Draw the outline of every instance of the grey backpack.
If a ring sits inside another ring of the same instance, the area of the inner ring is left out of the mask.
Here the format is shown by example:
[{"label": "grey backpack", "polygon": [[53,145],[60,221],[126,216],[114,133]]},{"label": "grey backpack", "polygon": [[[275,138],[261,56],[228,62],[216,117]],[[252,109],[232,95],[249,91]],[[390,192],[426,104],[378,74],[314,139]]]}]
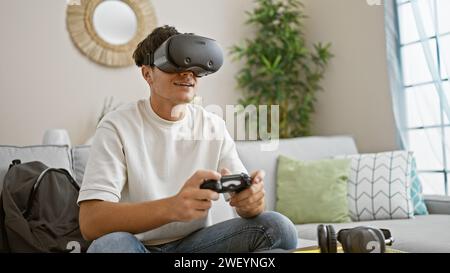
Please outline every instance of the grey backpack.
[{"label": "grey backpack", "polygon": [[18,160],[14,160],[4,178],[4,185],[0,200],[0,252],[85,252],[90,243],[85,241],[80,232],[78,219],[79,209],[77,202],[79,187],[68,171],[63,169],[50,168],[38,161],[23,163]]}]

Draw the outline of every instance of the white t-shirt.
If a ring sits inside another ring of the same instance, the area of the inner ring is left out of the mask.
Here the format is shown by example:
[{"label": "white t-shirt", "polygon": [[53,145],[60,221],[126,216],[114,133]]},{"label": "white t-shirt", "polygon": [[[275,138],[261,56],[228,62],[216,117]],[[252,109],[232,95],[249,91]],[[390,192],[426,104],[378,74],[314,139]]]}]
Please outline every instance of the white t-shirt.
[{"label": "white t-shirt", "polygon": [[[197,105],[187,104],[184,117],[180,120],[175,122],[164,120],[155,113],[150,105],[150,99],[143,99],[133,103],[129,104],[105,116],[97,128],[91,149],[79,195],[78,202],[95,199],[113,202],[141,202],[161,199],[176,195],[187,180],[199,169],[219,170],[225,167],[229,169],[233,174],[247,172],[238,156],[234,142],[227,130],[223,119]],[[189,222],[174,222],[135,236],[147,244],[159,244],[179,239],[199,229],[211,225],[211,216],[209,212],[206,218]]]}]

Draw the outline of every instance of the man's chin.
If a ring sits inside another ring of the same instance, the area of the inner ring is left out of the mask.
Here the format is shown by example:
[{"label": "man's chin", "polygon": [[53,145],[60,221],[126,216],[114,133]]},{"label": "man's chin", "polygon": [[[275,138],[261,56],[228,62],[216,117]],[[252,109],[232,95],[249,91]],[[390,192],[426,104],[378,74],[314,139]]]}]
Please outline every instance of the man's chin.
[{"label": "man's chin", "polygon": [[193,95],[185,95],[187,96],[182,96],[178,97],[176,101],[177,101],[178,104],[183,104],[190,103],[194,100],[195,96]]}]

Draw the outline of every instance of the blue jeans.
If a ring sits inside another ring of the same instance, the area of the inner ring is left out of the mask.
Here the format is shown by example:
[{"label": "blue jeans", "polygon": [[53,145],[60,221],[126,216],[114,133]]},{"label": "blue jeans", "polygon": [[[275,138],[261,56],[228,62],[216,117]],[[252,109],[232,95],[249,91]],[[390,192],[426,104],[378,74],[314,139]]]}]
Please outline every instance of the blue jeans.
[{"label": "blue jeans", "polygon": [[145,246],[132,234],[125,232],[116,232],[105,235],[94,241],[89,247],[88,252],[97,253],[150,253],[154,252],[159,253],[197,253],[206,252],[233,253],[263,251],[273,249],[295,249],[297,246],[297,232],[295,227],[291,221],[286,217],[276,212],[264,212],[258,216],[250,219],[236,218],[213,225],[199,230],[182,239],[162,245],[154,246]]}]

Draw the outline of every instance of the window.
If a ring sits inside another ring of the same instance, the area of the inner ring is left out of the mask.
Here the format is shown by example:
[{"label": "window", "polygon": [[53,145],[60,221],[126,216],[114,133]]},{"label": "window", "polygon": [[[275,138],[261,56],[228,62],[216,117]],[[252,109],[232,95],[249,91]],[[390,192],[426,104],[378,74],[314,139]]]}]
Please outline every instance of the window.
[{"label": "window", "polygon": [[[412,3],[407,0],[396,0],[398,25],[398,30],[400,34],[400,52],[405,109],[405,117],[408,131],[406,135],[410,150],[414,151],[420,176],[425,194],[449,194],[450,146],[450,123],[444,111],[445,104],[438,94],[435,83],[428,67],[428,63],[422,46],[416,24]],[[449,80],[450,64],[450,0],[418,0],[423,25],[434,63],[439,74],[439,81],[443,86],[447,101],[446,105],[450,104],[450,84]]]}]

